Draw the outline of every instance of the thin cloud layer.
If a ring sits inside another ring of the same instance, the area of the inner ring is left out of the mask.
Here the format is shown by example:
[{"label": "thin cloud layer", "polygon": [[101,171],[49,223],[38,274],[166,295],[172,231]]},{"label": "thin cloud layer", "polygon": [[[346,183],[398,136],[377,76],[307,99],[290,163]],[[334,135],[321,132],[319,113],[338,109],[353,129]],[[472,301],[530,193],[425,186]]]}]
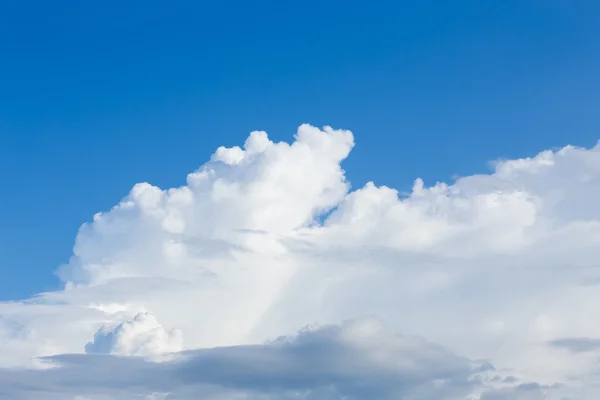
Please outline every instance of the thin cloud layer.
[{"label": "thin cloud layer", "polygon": [[[272,345],[261,344],[311,323],[340,325],[361,315],[376,315],[394,331],[431,340],[468,364],[485,360],[495,366],[497,375],[474,378],[471,370],[444,378],[447,386],[470,391],[443,392],[448,399],[555,398],[597,399],[600,324],[595,305],[600,302],[598,261],[600,252],[600,146],[585,149],[568,146],[556,151],[544,151],[531,158],[496,162],[491,174],[462,177],[451,184],[439,183],[429,187],[418,178],[409,196],[373,183],[352,191],[340,163],[348,156],[354,144],[352,132],[301,125],[292,144],[271,142],[265,132],[253,132],[242,147],[218,148],[207,163],[188,176],[186,186],[163,190],[144,182],[136,185],[119,204],[80,227],[71,260],[57,271],[65,290],[41,294],[31,299],[0,304],[0,367],[5,367],[1,375],[15,383],[28,374],[38,374],[40,384],[69,370],[72,360],[84,360],[87,369],[136,364],[155,372],[182,365],[202,354],[228,355],[253,344],[252,357],[265,357],[265,362],[292,363],[271,357]],[[353,398],[443,399],[427,389],[409,392],[398,389],[414,370],[396,371],[393,380],[376,367],[372,372],[389,385],[389,391],[366,394],[342,389],[331,368],[316,387],[281,387],[279,395],[324,398],[344,395]],[[202,383],[204,390],[215,385],[224,398],[272,395],[267,391],[233,387],[214,381]],[[186,350],[190,359],[159,363],[139,358]],[[166,393],[170,390],[134,380],[132,396]],[[283,368],[290,376],[278,375],[282,382],[294,382],[299,371]],[[53,370],[38,357],[47,357],[66,366]],[[74,395],[116,396],[113,392],[68,392]],[[194,385],[188,392],[171,396],[199,396]],[[221,350],[204,350],[191,356],[189,350],[216,347]],[[85,351],[126,357],[82,355]],[[418,347],[425,354],[431,354],[430,347]],[[433,376],[436,369],[425,362]]]}]

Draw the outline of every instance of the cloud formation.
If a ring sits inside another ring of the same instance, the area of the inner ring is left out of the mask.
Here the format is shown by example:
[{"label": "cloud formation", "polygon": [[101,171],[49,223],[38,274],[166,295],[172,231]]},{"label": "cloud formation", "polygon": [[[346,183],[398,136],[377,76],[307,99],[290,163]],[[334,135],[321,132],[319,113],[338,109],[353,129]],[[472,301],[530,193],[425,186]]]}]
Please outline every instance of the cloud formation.
[{"label": "cloud formation", "polygon": [[94,336],[94,340],[88,343],[85,347],[85,352],[92,354],[107,354],[123,356],[155,356],[178,352],[183,349],[183,339],[181,331],[174,329],[168,332],[151,313],[139,313],[131,320],[123,322],[113,327],[108,326],[104,326],[99,329]]},{"label": "cloud formation", "polygon": [[[33,388],[16,393],[21,381],[34,376],[38,390],[69,387],[64,374],[72,369],[96,371],[111,367],[115,387],[100,390],[86,378],[67,394],[101,398],[169,395],[173,398],[220,398],[270,398],[275,381],[257,388],[239,381],[265,382],[276,371],[280,384],[275,398],[430,399],[596,399],[598,394],[597,346],[593,338],[600,338],[600,324],[595,306],[600,300],[597,287],[600,282],[600,146],[585,149],[569,146],[524,159],[496,161],[490,174],[469,176],[429,186],[417,178],[409,195],[372,183],[351,191],[340,163],[348,156],[355,142],[350,131],[301,125],[292,144],[271,142],[265,132],[252,132],[242,147],[220,148],[181,187],[163,190],[147,183],[137,184],[117,206],[95,216],[79,230],[71,259],[57,271],[65,290],[41,294],[31,299],[0,304],[0,380],[12,384],[11,398],[30,398]],[[165,374],[175,381],[217,365],[234,372],[244,358],[262,361],[238,370],[238,376],[213,374],[211,379],[172,388],[156,376]],[[273,339],[313,323],[336,326],[299,334],[285,345]],[[400,339],[373,322],[345,322],[363,315],[375,315],[404,336]],[[359,362],[352,371],[317,357],[329,353],[334,361],[356,356]],[[144,358],[181,350],[183,358],[157,363]],[[156,379],[131,378],[130,368],[138,368]],[[365,393],[350,384],[361,382],[357,375],[365,376]],[[349,346],[345,334],[362,338]],[[477,374],[474,365],[495,367]],[[48,369],[48,361],[61,364],[62,368]],[[404,370],[392,362],[406,362]]]},{"label": "cloud formation", "polygon": [[[59,395],[83,395],[90,399],[96,396],[123,396],[134,394],[140,388],[175,399],[218,398],[285,399],[445,399],[464,398],[481,383],[477,375],[492,369],[489,365],[471,361],[455,355],[419,337],[410,337],[396,334],[388,330],[376,318],[368,317],[345,322],[339,326],[329,326],[303,329],[295,336],[279,338],[266,344],[197,350],[184,353],[181,359],[160,363],[153,363],[140,358],[104,357],[76,355],[66,355],[51,357],[60,367],[50,370],[0,374],[0,386],[7,396],[17,399],[33,399],[35,394],[52,399]],[[26,382],[27,390],[19,390]],[[75,387],[68,382],[78,382]]]}]

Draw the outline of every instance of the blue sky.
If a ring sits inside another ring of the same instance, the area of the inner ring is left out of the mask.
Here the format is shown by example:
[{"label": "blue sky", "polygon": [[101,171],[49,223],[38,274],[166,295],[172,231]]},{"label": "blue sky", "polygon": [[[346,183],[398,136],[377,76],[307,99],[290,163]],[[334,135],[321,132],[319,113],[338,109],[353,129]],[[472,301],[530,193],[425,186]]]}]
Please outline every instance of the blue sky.
[{"label": "blue sky", "polygon": [[488,160],[529,156],[543,149],[570,144],[592,146],[599,137],[600,63],[600,5],[596,2],[558,0],[341,2],[245,2],[153,1],[53,2],[0,0],[0,176],[3,186],[0,207],[0,300],[17,299],[59,286],[52,272],[69,258],[77,229],[97,212],[112,207],[137,182],[146,181],[162,187],[177,186],[220,145],[240,145],[251,130],[266,130],[274,140],[290,140],[299,124],[327,125],[353,130],[358,145],[343,165],[356,188],[369,180],[407,190],[418,175],[428,183],[484,171]]}]

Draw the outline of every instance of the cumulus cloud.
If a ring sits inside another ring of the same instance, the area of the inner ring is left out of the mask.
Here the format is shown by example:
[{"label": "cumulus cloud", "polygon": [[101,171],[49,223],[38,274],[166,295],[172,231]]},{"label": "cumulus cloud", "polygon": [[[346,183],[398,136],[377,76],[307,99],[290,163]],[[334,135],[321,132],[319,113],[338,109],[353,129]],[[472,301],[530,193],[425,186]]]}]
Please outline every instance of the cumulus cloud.
[{"label": "cumulus cloud", "polygon": [[[48,368],[37,358],[46,357],[65,366],[56,370],[26,372],[54,379],[81,359],[87,369],[113,362],[116,368],[134,365],[151,372],[183,365],[181,360],[156,365],[150,361],[110,356],[80,355],[86,351],[127,356],[149,356],[182,349],[195,356],[226,357],[213,362],[228,362],[229,354],[249,354],[271,361],[291,374],[280,379],[293,383],[297,370],[282,368],[289,363],[271,357],[274,344],[252,347],[308,324],[342,324],[336,340],[327,345],[352,355],[352,347],[338,345],[344,335],[371,338],[362,343],[384,360],[390,348],[373,350],[388,338],[374,322],[350,328],[342,322],[363,315],[376,315],[407,337],[425,337],[463,360],[487,360],[496,367],[495,376],[462,374],[448,376],[447,387],[464,388],[477,380],[472,399],[488,400],[498,396],[597,399],[600,380],[594,339],[600,337],[600,321],[597,317],[600,246],[600,146],[586,149],[569,146],[555,151],[543,151],[531,158],[497,161],[489,174],[466,176],[449,183],[428,184],[417,178],[408,195],[372,182],[352,191],[340,163],[348,156],[354,144],[352,132],[301,125],[292,144],[272,142],[265,132],[252,132],[242,147],[218,148],[209,161],[188,176],[184,187],[164,189],[140,182],[113,209],[97,214],[79,230],[71,259],[57,271],[65,290],[40,294],[29,300],[0,303],[0,367]],[[144,386],[136,380],[131,396],[167,393],[170,387]],[[399,376],[413,371],[376,369],[386,383],[407,384]],[[321,399],[340,394],[336,388],[304,389]],[[245,390],[227,386],[230,398],[249,398]],[[406,362],[439,371],[415,355]],[[429,399],[427,388],[405,399]],[[195,354],[190,350],[213,347],[221,349]],[[403,399],[391,389],[381,395]],[[423,344],[423,354],[440,355]],[[203,390],[216,383],[203,382]],[[177,396],[199,397],[189,392]],[[13,371],[10,380],[22,376]],[[93,392],[91,396],[112,396]]]},{"label": "cumulus cloud", "polygon": [[183,340],[181,331],[174,329],[168,332],[151,313],[139,313],[131,320],[125,321],[113,327],[108,326],[104,326],[98,330],[94,336],[94,340],[87,344],[85,348],[86,353],[97,354],[107,354],[125,356],[155,356],[170,353],[180,352],[183,348]]},{"label": "cumulus cloud", "polygon": [[[187,177],[188,185],[178,188],[162,190],[147,183],[137,184],[123,201],[109,212],[95,215],[93,223],[84,225],[79,232],[71,261],[59,271],[61,278],[69,284],[98,284],[114,278],[138,276],[167,276],[180,278],[202,269],[195,256],[208,256],[240,246],[257,252],[274,251],[281,249],[274,239],[313,222],[316,216],[334,207],[344,198],[349,186],[339,164],[348,154],[353,145],[353,137],[350,132],[327,128],[323,131],[307,125],[299,127],[294,144],[270,142],[265,132],[253,132],[246,141],[243,150],[238,147],[228,149],[220,148],[213,156],[211,161]],[[264,235],[270,235],[272,240],[267,240]]]}]

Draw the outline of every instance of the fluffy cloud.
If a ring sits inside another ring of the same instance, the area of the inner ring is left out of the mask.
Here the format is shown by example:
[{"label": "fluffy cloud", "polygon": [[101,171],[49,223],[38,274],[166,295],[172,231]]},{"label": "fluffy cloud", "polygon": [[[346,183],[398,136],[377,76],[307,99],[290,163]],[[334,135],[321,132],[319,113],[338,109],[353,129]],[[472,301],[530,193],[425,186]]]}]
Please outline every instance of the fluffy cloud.
[{"label": "fluffy cloud", "polygon": [[[64,372],[81,361],[81,370],[114,363],[115,370],[135,365],[149,372],[193,374],[175,367],[205,368],[193,363],[210,353],[214,364],[231,362],[230,354],[250,354],[289,373],[280,382],[295,383],[299,373],[291,367],[297,357],[274,358],[272,344],[247,348],[313,323],[343,325],[324,348],[356,354],[336,340],[352,332],[359,337],[364,329],[382,359],[396,351],[375,346],[393,342],[374,324],[351,328],[342,322],[363,315],[376,315],[407,337],[424,337],[458,355],[443,360],[486,360],[496,366],[496,375],[475,377],[469,369],[443,379],[445,387],[468,388],[473,399],[528,398],[597,398],[600,379],[597,363],[600,321],[597,317],[600,245],[600,146],[584,149],[568,146],[556,151],[544,151],[531,158],[496,162],[490,174],[469,176],[427,187],[419,178],[408,195],[371,183],[352,191],[340,165],[354,146],[353,135],[348,131],[302,125],[292,144],[271,142],[265,132],[253,132],[242,147],[218,148],[207,163],[188,176],[186,186],[164,190],[146,183],[137,184],[119,204],[80,228],[70,261],[58,270],[66,288],[19,302],[0,303],[0,367],[48,368],[37,358],[49,356],[63,368],[0,374],[15,383],[24,374],[39,374],[40,384],[55,385]],[[425,380],[423,392],[401,395],[391,387],[416,378],[412,369],[383,370],[368,364],[379,377],[369,375],[370,382],[382,382],[381,397],[414,399],[444,398],[430,392],[431,381]],[[336,366],[327,371],[315,369],[323,360],[309,366],[323,375],[318,395],[314,385],[280,388],[286,396],[359,396],[334,378]],[[136,358],[60,355],[82,353],[86,350],[125,356],[148,356],[185,349],[190,359],[157,364]],[[433,375],[440,371],[421,357],[439,357],[430,345],[416,346],[406,362]],[[271,396],[264,388],[232,387],[216,379],[202,383],[203,391],[215,385],[232,391],[226,397]],[[173,388],[132,380],[127,393],[158,396]],[[111,396],[115,393],[69,391],[69,395]],[[301,334],[289,349],[306,350]],[[198,385],[192,391],[171,396],[197,397]],[[468,396],[457,389],[448,399]],[[217,346],[218,350],[193,350]]]},{"label": "fluffy cloud", "polygon": [[155,356],[178,352],[183,349],[183,340],[181,331],[174,329],[168,332],[151,313],[139,313],[133,319],[121,323],[113,327],[108,326],[104,326],[98,330],[94,336],[94,340],[86,345],[85,349],[86,353],[97,354],[108,354],[124,356]]},{"label": "fluffy cloud", "polygon": [[71,261],[60,270],[60,277],[69,284],[97,284],[119,277],[153,276],[186,278],[205,271],[203,263],[206,259],[238,248],[271,253],[283,250],[276,240],[279,235],[288,235],[296,229],[311,223],[319,213],[325,212],[337,205],[347,193],[348,185],[339,164],[348,154],[353,145],[353,135],[348,131],[339,131],[328,128],[323,131],[307,125],[299,127],[294,144],[272,143],[264,132],[253,132],[246,141],[243,150],[237,147],[229,149],[221,148],[213,155],[212,160],[186,178],[189,185],[164,191],[147,183],[137,184],[123,201],[109,212],[95,215],[93,223],[84,225],[79,232]]}]

